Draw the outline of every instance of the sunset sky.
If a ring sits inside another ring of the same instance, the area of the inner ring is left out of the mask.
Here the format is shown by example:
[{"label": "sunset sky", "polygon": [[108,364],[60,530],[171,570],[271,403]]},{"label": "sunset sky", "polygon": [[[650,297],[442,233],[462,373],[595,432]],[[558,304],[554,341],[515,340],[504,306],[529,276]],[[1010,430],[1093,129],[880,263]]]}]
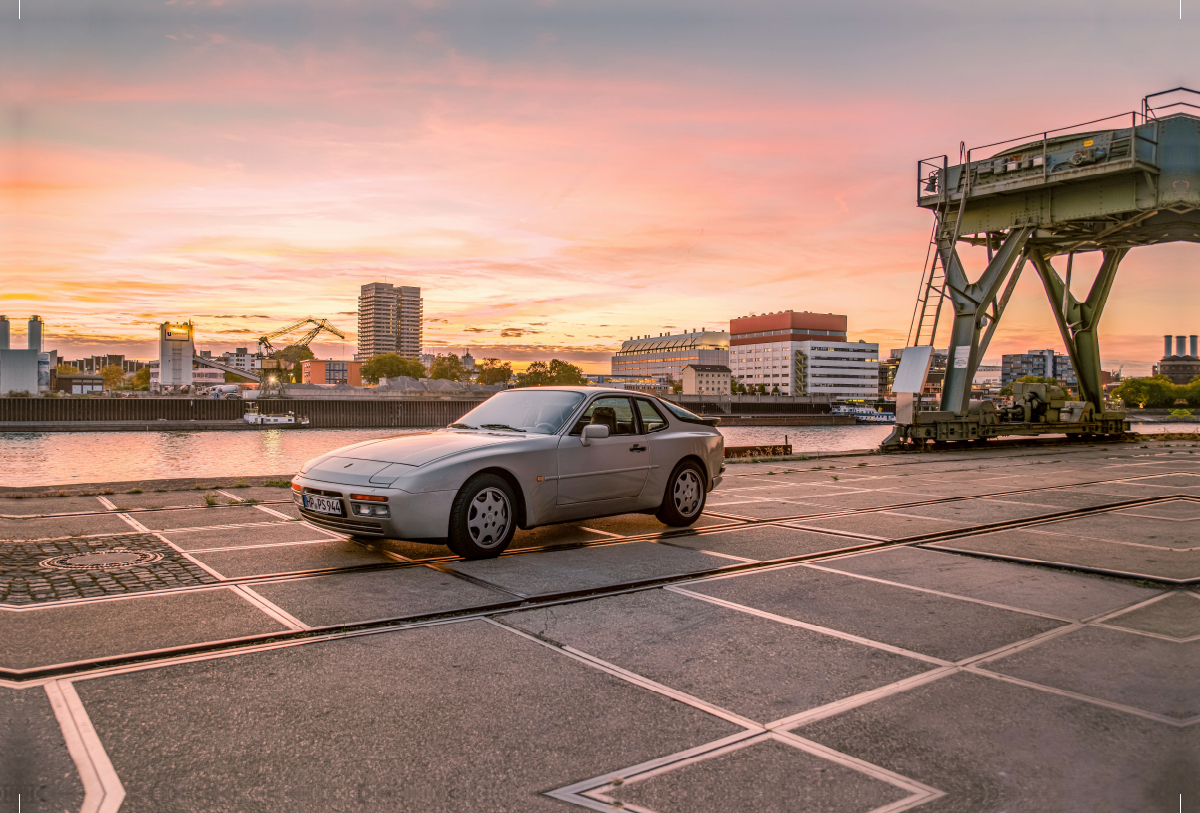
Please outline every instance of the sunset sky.
[{"label": "sunset sky", "polygon": [[[45,348],[69,357],[110,351],[150,359],[160,321],[192,319],[200,347],[222,353],[299,317],[326,317],[350,333],[347,343],[314,344],[319,357],[353,354],[358,286],[375,280],[422,287],[425,299],[425,347],[524,362],[558,356],[606,373],[612,351],[629,336],[700,327],[727,329],[730,317],[785,309],[848,313],[851,338],[903,347],[933,220],[914,205],[916,159],[1136,109],[1145,93],[1200,83],[1200,0],[1155,0],[1011,0],[1007,2],[611,0],[584,2],[337,0],[22,0],[6,0],[0,27],[0,308],[20,335],[33,312],[47,321]],[[1122,266],[1101,331],[1105,366],[1144,375],[1161,354],[1163,333],[1199,334],[1200,246],[1176,244],[1134,251]],[[1062,345],[1033,269],[1027,271],[987,356]]]}]

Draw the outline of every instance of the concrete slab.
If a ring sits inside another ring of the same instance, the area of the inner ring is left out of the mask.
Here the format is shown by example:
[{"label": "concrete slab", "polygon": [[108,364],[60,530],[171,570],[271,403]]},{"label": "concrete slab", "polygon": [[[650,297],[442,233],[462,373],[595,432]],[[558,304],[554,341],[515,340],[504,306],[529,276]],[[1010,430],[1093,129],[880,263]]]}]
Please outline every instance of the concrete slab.
[{"label": "concrete slab", "polygon": [[1148,599],[1162,592],[1160,589],[1144,587],[1120,580],[1012,563],[982,560],[977,558],[906,546],[886,549],[819,563],[823,567],[1007,605],[1079,621]]},{"label": "concrete slab", "polygon": [[278,501],[282,500],[289,501],[293,499],[291,487],[251,486],[241,488],[235,487],[220,489],[241,499],[252,499],[260,501]]},{"label": "concrete slab", "polygon": [[1200,548],[1200,520],[1184,520],[1162,519],[1117,512],[1108,512],[1100,514],[1052,522],[1037,526],[1039,530],[1060,534],[1078,536],[1117,542],[1131,542],[1175,548]]},{"label": "concrete slab", "polygon": [[787,523],[794,527],[821,529],[837,532],[846,532],[871,536],[883,539],[899,539],[961,529],[966,526],[960,521],[956,521],[918,517],[885,511],[855,515],[797,520]]},{"label": "concrete slab", "polygon": [[162,535],[185,551],[243,547],[272,544],[282,544],[332,539],[337,538],[330,532],[316,529],[304,523],[281,523],[272,525],[211,530],[183,531],[168,531]]},{"label": "concrete slab", "polygon": [[451,562],[446,565],[455,570],[517,593],[529,596],[587,589],[627,582],[658,578],[724,567],[730,564],[730,560],[646,541],[591,548],[556,551],[533,555],[504,556],[497,559]]},{"label": "concrete slab", "polygon": [[671,545],[702,551],[709,551],[762,561],[850,548],[861,546],[865,541],[861,539],[801,530],[785,526],[758,524],[736,529],[692,536],[673,537],[666,541]]},{"label": "concrete slab", "polygon": [[896,506],[928,499],[928,495],[907,495],[891,491],[870,490],[836,495],[824,495],[814,501],[809,506],[817,511],[833,511]]},{"label": "concrete slab", "polygon": [[1182,644],[1102,626],[1088,626],[1053,638],[1039,645],[982,665],[986,670],[1183,720],[1200,713],[1200,694],[1196,687],[1196,675],[1200,673],[1200,643]]},{"label": "concrete slab", "polygon": [[212,490],[190,490],[186,491],[148,492],[137,494],[120,493],[105,497],[120,508],[131,508],[197,507],[206,505],[206,495],[211,495],[222,504],[229,503],[228,499]]},{"label": "concrete slab", "polygon": [[399,569],[361,573],[334,574],[311,578],[253,584],[254,591],[309,626],[325,626],[454,611],[513,600],[511,595],[474,584],[428,567],[411,567]]},{"label": "concrete slab", "polygon": [[1059,627],[1060,622],[960,600],[798,566],[793,566],[687,585],[688,590],[801,621],[849,633],[954,662]]},{"label": "concrete slab", "polygon": [[298,508],[297,508],[294,503],[289,505],[280,505],[264,506],[274,511],[284,514],[293,519],[301,519],[302,517]]},{"label": "concrete slab", "polygon": [[237,578],[302,572],[313,570],[393,563],[395,562],[377,549],[372,550],[366,546],[350,540],[337,539],[329,541],[306,544],[251,548],[236,550],[193,554],[194,558],[227,578]]},{"label": "concrete slab", "polygon": [[[623,536],[666,533],[678,530],[661,522],[655,516],[640,514],[623,515],[586,520],[575,523],[580,527],[589,528]],[[702,515],[691,528],[700,528],[730,523],[728,520]]]},{"label": "concrete slab", "polygon": [[0,612],[0,665],[12,669],[28,669],[212,641],[281,631],[285,628],[229,589],[218,588],[63,606],[19,612]]},{"label": "concrete slab", "polygon": [[1190,591],[1175,591],[1163,599],[1108,620],[1103,623],[1113,626],[1165,635],[1177,639],[1193,638],[1200,635],[1200,595]]},{"label": "concrete slab", "polygon": [[1052,507],[1056,507],[1060,510],[1095,507],[1120,502],[1123,498],[1108,494],[1099,493],[1081,488],[1062,489],[1039,491],[1009,495],[1002,498],[1007,502],[1019,502],[1034,505],[1042,505]]},{"label": "concrete slab", "polygon": [[947,795],[920,806],[921,813],[961,813],[978,811],[1052,813],[1063,811],[1145,811],[1178,809],[1178,794],[1195,799],[1200,787],[1194,765],[1195,728],[1187,730],[1066,697],[967,673],[960,673],[796,729],[801,736],[945,791]]},{"label": "concrete slab", "polygon": [[1055,507],[1020,503],[996,499],[985,499],[974,498],[966,500],[897,509],[895,513],[951,521],[967,527],[1023,519],[1057,512],[1064,509]]},{"label": "concrete slab", "polygon": [[419,810],[425,812],[562,813],[568,806],[544,795],[549,790],[734,734],[738,727],[685,705],[636,687],[494,625],[477,621],[406,630],[181,665],[79,682],[76,688],[127,792],[121,812],[244,809],[246,799],[261,799],[263,808],[292,811]]},{"label": "concrete slab", "polygon": [[1176,489],[1195,489],[1200,488],[1200,474],[1188,473],[1165,473],[1152,475],[1138,480],[1138,484],[1155,486]]},{"label": "concrete slab", "polygon": [[1140,506],[1115,512],[1123,515],[1172,520],[1200,520],[1200,502],[1189,500],[1176,500],[1166,502]]},{"label": "concrete slab", "polygon": [[83,787],[62,735],[61,730],[43,687],[32,687],[21,691],[0,687],[0,729],[5,733],[0,738],[0,801],[6,810],[18,811],[18,805],[23,813],[56,813],[79,810],[84,800]]},{"label": "concrete slab", "polygon": [[628,670],[764,724],[933,669],[931,664],[705,602],[669,591],[655,590],[592,601],[518,612],[503,617],[506,623],[596,656]]},{"label": "concrete slab", "polygon": [[982,553],[992,553],[1035,561],[1056,562],[1095,568],[1137,576],[1154,576],[1173,579],[1187,579],[1200,578],[1200,553],[1117,544],[1107,541],[1027,530],[1009,530],[953,539],[942,543],[929,543],[924,546],[933,549],[950,548]]},{"label": "concrete slab", "polygon": [[[609,537],[605,534],[586,530],[577,524],[559,524],[536,528],[528,531],[517,530],[508,550],[549,546],[571,545],[601,541]],[[389,540],[382,541],[388,550],[406,558],[418,561],[436,558],[454,557],[454,555],[443,542],[414,542],[406,540]]]},{"label": "concrete slab", "polygon": [[747,497],[740,500],[731,500],[727,503],[708,505],[705,511],[754,519],[775,519],[824,512],[825,508],[796,502],[785,502],[774,500],[751,500]]},{"label": "concrete slab", "polygon": [[135,515],[137,521],[152,530],[165,530],[178,528],[207,527],[217,525],[226,525],[283,521],[247,506],[228,506],[197,509],[153,512]]},{"label": "concrete slab", "polygon": [[91,535],[124,533],[131,531],[131,526],[123,521],[120,517],[109,515],[84,516],[36,519],[0,519],[0,540],[19,540],[57,538]]},{"label": "concrete slab", "polygon": [[22,516],[37,516],[75,512],[94,512],[107,510],[99,500],[94,497],[33,498],[23,499],[0,499],[0,514]]},{"label": "concrete slab", "polygon": [[866,813],[905,798],[909,793],[894,786],[775,740],[767,740],[640,781],[623,783],[610,796],[625,804],[637,804],[660,813],[693,813],[697,811],[753,811],[757,813],[792,813],[801,809],[807,813]]}]

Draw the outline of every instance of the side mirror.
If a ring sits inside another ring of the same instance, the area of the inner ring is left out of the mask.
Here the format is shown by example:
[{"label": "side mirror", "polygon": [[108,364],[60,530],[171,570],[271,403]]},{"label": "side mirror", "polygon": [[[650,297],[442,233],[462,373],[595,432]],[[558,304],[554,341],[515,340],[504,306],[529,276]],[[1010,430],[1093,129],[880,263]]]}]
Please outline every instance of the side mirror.
[{"label": "side mirror", "polygon": [[582,428],[581,439],[582,445],[586,446],[590,445],[590,440],[594,438],[599,439],[610,437],[610,432],[608,426],[601,424],[587,424]]}]

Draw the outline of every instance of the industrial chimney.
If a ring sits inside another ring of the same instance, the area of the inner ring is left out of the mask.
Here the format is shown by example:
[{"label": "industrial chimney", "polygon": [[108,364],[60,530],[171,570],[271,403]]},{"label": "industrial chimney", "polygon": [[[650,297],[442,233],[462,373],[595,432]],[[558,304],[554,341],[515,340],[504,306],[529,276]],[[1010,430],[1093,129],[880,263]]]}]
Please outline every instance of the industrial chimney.
[{"label": "industrial chimney", "polygon": [[1189,335],[1189,355],[1192,357],[1198,357],[1198,341],[1200,338],[1196,335]]},{"label": "industrial chimney", "polygon": [[1181,357],[1185,355],[1185,341],[1186,337],[1178,334],[1175,338],[1176,342],[1176,351],[1175,355]]},{"label": "industrial chimney", "polygon": [[38,352],[41,352],[42,343],[43,323],[41,317],[34,314],[29,320],[28,325],[28,349]]},{"label": "industrial chimney", "polygon": [[0,314],[0,350],[6,350],[10,349],[10,324],[6,316]]},{"label": "industrial chimney", "polygon": [[1172,355],[1172,335],[1164,335],[1164,357],[1168,357]]}]

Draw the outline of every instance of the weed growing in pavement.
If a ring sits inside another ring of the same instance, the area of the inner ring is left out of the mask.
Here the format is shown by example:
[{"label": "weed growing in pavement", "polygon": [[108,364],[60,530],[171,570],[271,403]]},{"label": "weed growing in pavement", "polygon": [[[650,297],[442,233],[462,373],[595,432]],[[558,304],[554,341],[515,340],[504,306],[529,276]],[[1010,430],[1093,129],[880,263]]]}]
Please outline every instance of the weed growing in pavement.
[{"label": "weed growing in pavement", "polygon": [[130,494],[139,494],[143,493],[143,490],[139,488],[134,488],[129,490],[127,493]]},{"label": "weed growing in pavement", "polygon": [[832,475],[832,480],[836,481],[840,479],[839,478],[837,475]]},{"label": "weed growing in pavement", "polygon": [[30,498],[31,495],[22,493],[12,494],[8,495],[8,498],[13,499],[23,499]]},{"label": "weed growing in pavement", "polygon": [[243,500],[243,504],[249,505],[253,505],[258,504],[260,500],[253,498],[248,498]]},{"label": "weed growing in pavement", "polygon": [[860,462],[856,465],[859,467],[863,467],[867,466],[867,463],[865,462]]},{"label": "weed growing in pavement", "polygon": [[269,481],[264,481],[263,485],[267,486],[283,488],[287,488],[291,485],[290,481],[286,480],[267,480]]},{"label": "weed growing in pavement", "polygon": [[115,491],[111,489],[105,489],[100,492],[100,494],[107,495],[111,495],[115,493]]},{"label": "weed growing in pavement", "polygon": [[96,492],[80,492],[79,496],[85,496],[83,497],[92,496],[96,496]]},{"label": "weed growing in pavement", "polygon": [[213,494],[205,494],[205,501],[207,506],[215,506],[219,505],[217,497]]},{"label": "weed growing in pavement", "polygon": [[205,490],[205,486],[201,485],[202,484],[198,484],[194,486],[194,490]]},{"label": "weed growing in pavement", "polygon": [[250,486],[245,482],[244,478],[238,478],[238,479],[233,487],[236,488],[247,488]]}]

